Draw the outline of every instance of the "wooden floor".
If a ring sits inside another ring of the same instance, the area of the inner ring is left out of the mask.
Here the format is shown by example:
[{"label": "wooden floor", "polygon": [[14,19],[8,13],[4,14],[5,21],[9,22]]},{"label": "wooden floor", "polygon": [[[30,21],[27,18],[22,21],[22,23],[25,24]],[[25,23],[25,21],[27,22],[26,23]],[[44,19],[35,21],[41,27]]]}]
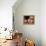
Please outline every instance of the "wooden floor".
[{"label": "wooden floor", "polygon": [[6,42],[2,43],[0,46],[16,46],[15,43],[15,39],[11,40],[6,40]]}]

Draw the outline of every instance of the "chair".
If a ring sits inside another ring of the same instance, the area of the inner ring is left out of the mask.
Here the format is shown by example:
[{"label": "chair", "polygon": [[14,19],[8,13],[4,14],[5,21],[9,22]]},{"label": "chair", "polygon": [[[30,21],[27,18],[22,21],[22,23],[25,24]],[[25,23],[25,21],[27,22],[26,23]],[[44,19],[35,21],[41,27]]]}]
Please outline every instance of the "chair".
[{"label": "chair", "polygon": [[22,46],[22,33],[15,33],[15,38],[16,46]]}]

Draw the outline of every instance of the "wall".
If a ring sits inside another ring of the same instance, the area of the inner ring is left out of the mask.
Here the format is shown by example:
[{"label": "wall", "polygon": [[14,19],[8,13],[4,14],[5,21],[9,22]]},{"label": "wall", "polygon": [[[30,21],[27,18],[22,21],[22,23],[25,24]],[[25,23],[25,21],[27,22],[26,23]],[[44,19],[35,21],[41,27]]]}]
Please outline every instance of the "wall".
[{"label": "wall", "polygon": [[12,29],[12,7],[16,1],[17,0],[0,0],[0,27],[8,27],[6,28]]},{"label": "wall", "polygon": [[46,46],[46,0],[43,1],[43,0],[41,2],[41,22],[40,20],[41,24],[41,38],[42,46]]},{"label": "wall", "polygon": [[[16,7],[18,8],[13,7],[15,8],[12,10],[16,10],[14,12],[15,23],[14,21],[15,27],[15,29],[19,30],[18,31],[23,33],[24,38],[26,38],[34,40],[36,44],[36,46],[41,46],[41,37],[40,30],[41,32],[40,26],[41,28],[40,23],[40,19],[41,15],[40,17],[41,13],[41,1],[39,0],[24,0]],[[33,25],[27,25],[23,24],[23,16],[25,15],[34,15],[35,17],[35,24]],[[13,5],[15,6],[17,5]]]}]

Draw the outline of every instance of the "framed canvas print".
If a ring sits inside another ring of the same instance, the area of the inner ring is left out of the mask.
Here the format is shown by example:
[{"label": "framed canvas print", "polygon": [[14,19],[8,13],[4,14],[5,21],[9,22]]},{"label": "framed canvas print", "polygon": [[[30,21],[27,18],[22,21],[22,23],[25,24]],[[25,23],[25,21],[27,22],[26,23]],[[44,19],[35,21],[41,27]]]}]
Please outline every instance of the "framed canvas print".
[{"label": "framed canvas print", "polygon": [[24,20],[24,24],[34,24],[35,22],[35,16],[33,15],[28,15],[26,16],[25,14],[24,18],[23,22]]}]

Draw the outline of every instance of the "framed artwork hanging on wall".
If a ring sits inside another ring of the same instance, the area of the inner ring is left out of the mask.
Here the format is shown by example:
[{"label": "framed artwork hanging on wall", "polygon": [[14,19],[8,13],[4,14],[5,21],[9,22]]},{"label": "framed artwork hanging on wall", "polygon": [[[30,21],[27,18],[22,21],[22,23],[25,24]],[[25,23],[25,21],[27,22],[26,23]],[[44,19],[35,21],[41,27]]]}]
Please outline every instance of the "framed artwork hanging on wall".
[{"label": "framed artwork hanging on wall", "polygon": [[23,23],[26,24],[34,24],[35,22],[35,16],[33,15],[25,15],[24,18]]}]

